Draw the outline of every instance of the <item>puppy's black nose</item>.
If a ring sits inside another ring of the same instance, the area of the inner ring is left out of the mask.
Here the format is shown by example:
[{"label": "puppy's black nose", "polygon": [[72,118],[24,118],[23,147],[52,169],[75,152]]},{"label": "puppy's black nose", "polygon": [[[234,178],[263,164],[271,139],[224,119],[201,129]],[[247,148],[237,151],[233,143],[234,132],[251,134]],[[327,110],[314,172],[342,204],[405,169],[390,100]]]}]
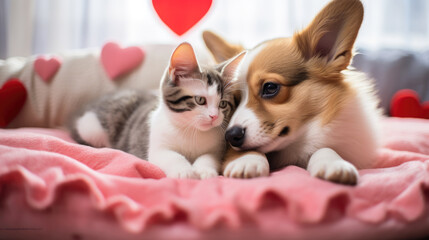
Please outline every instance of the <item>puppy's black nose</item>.
[{"label": "puppy's black nose", "polygon": [[244,143],[245,135],[245,129],[239,126],[233,126],[233,127],[226,131],[225,138],[231,145],[235,147],[239,147]]}]

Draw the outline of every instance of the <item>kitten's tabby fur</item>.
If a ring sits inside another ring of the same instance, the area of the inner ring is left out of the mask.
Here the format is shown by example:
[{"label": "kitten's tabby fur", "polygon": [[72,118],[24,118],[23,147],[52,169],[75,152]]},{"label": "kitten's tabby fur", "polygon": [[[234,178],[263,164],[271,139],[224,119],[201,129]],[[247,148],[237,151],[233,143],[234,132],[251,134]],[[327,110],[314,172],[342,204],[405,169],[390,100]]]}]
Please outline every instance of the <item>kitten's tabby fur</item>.
[{"label": "kitten's tabby fur", "polygon": [[176,48],[171,57],[169,65],[160,84],[160,95],[159,100],[152,92],[143,91],[123,90],[103,97],[86,107],[74,120],[71,129],[73,138],[78,142],[98,147],[110,147],[122,150],[148,160],[157,165],[170,177],[187,178],[205,178],[217,176],[220,170],[221,160],[225,151],[224,132],[230,118],[237,104],[238,97],[231,84],[235,78],[237,68],[245,53],[241,54],[229,61],[213,67],[206,66],[202,68],[198,65],[193,49],[188,43],[183,43]]}]

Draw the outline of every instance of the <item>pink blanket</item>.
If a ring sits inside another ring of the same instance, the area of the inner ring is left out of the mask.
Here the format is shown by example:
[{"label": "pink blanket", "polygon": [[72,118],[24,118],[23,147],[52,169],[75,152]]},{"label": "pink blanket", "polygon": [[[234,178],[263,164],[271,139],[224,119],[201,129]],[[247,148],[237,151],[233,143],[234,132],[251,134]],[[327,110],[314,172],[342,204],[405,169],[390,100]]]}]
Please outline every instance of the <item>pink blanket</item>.
[{"label": "pink blanket", "polygon": [[167,179],[161,170],[152,164],[120,151],[111,149],[96,149],[74,143],[63,130],[29,129],[0,130],[0,239],[209,239],[281,239],[287,237],[291,239],[396,239],[429,236],[429,120],[388,118],[383,120],[384,132],[384,144],[380,150],[375,169],[361,170],[359,184],[355,187],[339,185],[312,178],[305,170],[292,166],[273,173],[269,177],[246,180],[219,178],[204,180],[187,180]]}]

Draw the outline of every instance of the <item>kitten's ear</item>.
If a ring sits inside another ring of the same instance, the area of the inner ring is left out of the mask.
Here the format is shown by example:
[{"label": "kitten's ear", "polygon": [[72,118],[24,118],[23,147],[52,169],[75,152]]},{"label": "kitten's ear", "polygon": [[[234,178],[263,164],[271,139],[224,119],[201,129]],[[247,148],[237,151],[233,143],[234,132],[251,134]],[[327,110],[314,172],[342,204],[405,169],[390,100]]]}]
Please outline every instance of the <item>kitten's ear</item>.
[{"label": "kitten's ear", "polygon": [[207,47],[210,51],[218,64],[225,61],[231,58],[244,50],[244,48],[240,45],[236,45],[228,43],[228,42],[218,35],[210,31],[204,31],[202,35],[204,41]]},{"label": "kitten's ear", "polygon": [[248,51],[243,51],[232,59],[228,60],[222,68],[221,73],[222,78],[224,82],[229,82],[233,80],[237,77],[240,64],[242,62]]},{"label": "kitten's ear", "polygon": [[340,71],[346,68],[349,64],[353,54],[353,46],[363,19],[363,8],[362,3],[358,0],[333,0],[324,8],[323,8],[310,24],[302,31],[296,34],[293,38],[302,54],[307,60],[314,57],[323,59],[330,67],[336,71]]},{"label": "kitten's ear", "polygon": [[169,73],[173,80],[174,81],[178,75],[184,76],[192,74],[200,71],[198,63],[196,56],[192,47],[189,43],[185,42],[179,45],[174,51],[170,59]]}]

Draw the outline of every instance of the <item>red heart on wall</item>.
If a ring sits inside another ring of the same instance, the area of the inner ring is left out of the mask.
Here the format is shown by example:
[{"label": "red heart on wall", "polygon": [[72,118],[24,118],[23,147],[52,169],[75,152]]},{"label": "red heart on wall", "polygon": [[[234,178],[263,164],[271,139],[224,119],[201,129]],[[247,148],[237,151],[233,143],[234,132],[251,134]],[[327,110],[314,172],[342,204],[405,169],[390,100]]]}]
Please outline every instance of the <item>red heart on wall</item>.
[{"label": "red heart on wall", "polygon": [[415,91],[408,89],[404,89],[397,92],[393,97],[391,103],[391,115],[395,117],[424,118],[429,119],[429,102],[420,103],[419,96]]},{"label": "red heart on wall", "polygon": [[27,92],[24,86],[19,79],[9,79],[0,89],[0,127],[6,127],[18,114],[22,108],[26,100],[27,96]]},{"label": "red heart on wall", "polygon": [[40,76],[43,81],[48,82],[49,82],[61,66],[61,61],[57,58],[53,57],[51,58],[43,57],[39,57],[35,60],[34,64],[34,68],[36,73]]},{"label": "red heart on wall", "polygon": [[153,7],[160,18],[170,29],[178,35],[181,36],[190,29],[204,17],[210,8],[213,0],[152,0]]},{"label": "red heart on wall", "polygon": [[110,43],[105,44],[101,52],[101,61],[103,65],[105,70],[110,78],[113,80],[119,76],[129,72],[134,68],[138,66],[143,61],[144,57],[144,53],[142,49],[138,47],[132,47],[122,48],[117,44],[112,42],[108,42]]}]

